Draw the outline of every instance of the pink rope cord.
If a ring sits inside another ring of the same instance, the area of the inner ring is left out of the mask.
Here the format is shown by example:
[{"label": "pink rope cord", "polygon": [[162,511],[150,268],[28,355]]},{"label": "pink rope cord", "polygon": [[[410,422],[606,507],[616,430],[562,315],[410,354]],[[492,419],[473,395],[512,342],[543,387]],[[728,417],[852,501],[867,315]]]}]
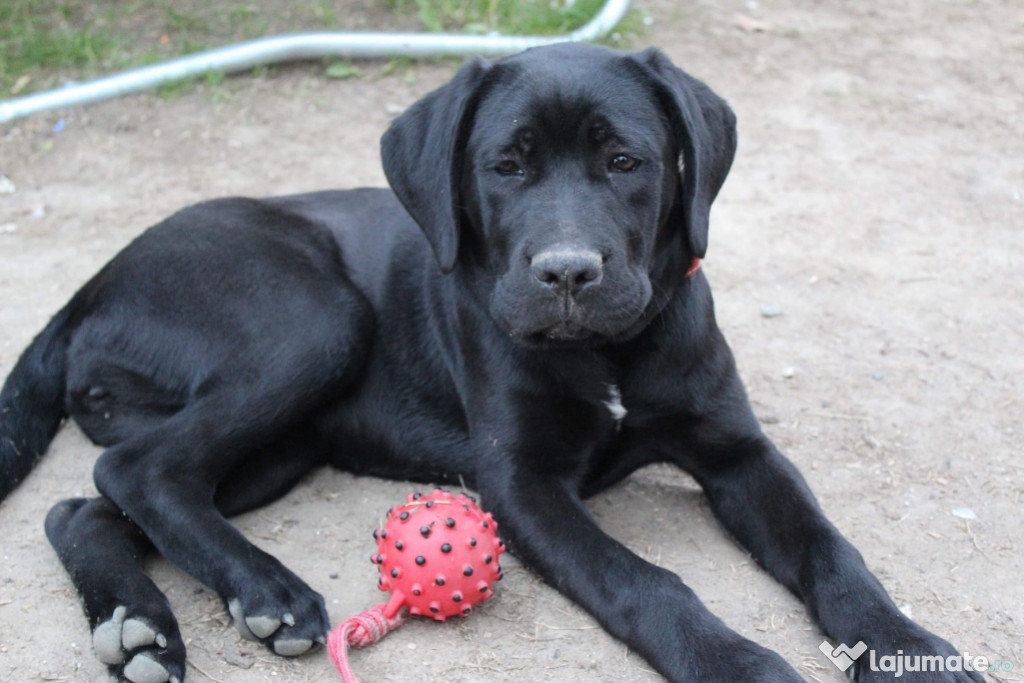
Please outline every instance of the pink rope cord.
[{"label": "pink rope cord", "polygon": [[358,683],[358,679],[352,671],[347,660],[347,647],[361,648],[379,641],[388,633],[402,623],[404,619],[400,611],[396,611],[394,616],[390,620],[385,614],[386,602],[365,611],[361,614],[348,619],[340,624],[329,636],[327,645],[328,653],[341,675],[344,683]]}]

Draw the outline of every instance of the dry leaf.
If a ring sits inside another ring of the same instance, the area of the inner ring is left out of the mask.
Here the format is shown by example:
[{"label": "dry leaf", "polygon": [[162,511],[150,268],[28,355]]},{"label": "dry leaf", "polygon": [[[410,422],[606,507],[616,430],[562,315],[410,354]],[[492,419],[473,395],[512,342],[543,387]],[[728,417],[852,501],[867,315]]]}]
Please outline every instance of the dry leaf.
[{"label": "dry leaf", "polygon": [[773,25],[767,22],[745,14],[738,14],[734,16],[734,24],[739,28],[750,33],[769,32],[773,30]]}]

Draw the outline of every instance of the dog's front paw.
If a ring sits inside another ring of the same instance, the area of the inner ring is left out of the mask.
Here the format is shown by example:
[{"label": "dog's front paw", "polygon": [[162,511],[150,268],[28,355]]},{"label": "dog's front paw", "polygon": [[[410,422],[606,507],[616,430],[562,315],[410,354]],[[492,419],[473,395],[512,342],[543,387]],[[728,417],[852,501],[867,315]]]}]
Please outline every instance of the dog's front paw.
[{"label": "dog's front paw", "polygon": [[128,608],[122,605],[117,607],[109,618],[97,624],[93,631],[93,647],[98,659],[109,667],[112,674],[131,683],[176,683],[184,677],[185,649],[176,624],[172,621],[162,626],[157,625],[159,619],[129,612]]},{"label": "dog's front paw", "polygon": [[237,594],[227,599],[228,609],[234,625],[244,638],[261,641],[279,655],[292,657],[303,654],[317,643],[324,644],[329,630],[329,623],[323,598],[297,577],[282,566],[276,574],[262,573],[258,582],[245,582]]},{"label": "dog's front paw", "polygon": [[801,683],[804,679],[777,653],[751,641],[743,640],[738,643],[729,646],[720,652],[719,661],[711,666],[705,666],[684,680],[720,681],[727,682],[741,680],[747,683]]},{"label": "dog's front paw", "polygon": [[911,623],[905,633],[898,636],[881,639],[883,645],[877,646],[860,656],[850,670],[857,681],[867,683],[898,680],[912,683],[916,681],[932,683],[967,683],[971,681],[982,683],[985,679],[982,671],[975,670],[977,665],[983,669],[987,664],[976,657],[955,649],[949,642]]}]

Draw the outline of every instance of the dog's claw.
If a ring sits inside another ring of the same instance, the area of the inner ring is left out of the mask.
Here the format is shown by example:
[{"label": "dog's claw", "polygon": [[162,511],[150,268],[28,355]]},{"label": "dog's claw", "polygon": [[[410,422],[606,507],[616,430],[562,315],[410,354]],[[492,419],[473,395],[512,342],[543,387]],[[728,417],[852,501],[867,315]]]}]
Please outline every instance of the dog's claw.
[{"label": "dog's claw", "polygon": [[170,674],[164,666],[145,654],[141,653],[134,657],[124,668],[123,676],[133,683],[167,683],[171,678]]}]

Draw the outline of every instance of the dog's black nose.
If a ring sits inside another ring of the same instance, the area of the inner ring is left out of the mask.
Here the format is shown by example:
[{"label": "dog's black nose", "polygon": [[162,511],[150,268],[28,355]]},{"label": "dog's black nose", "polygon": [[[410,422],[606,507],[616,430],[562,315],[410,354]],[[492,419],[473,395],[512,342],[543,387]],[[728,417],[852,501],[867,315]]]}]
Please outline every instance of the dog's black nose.
[{"label": "dog's black nose", "polygon": [[597,285],[602,280],[604,259],[600,253],[590,250],[568,249],[550,249],[535,255],[530,262],[531,273],[538,284],[544,287],[574,296],[585,288]]}]

